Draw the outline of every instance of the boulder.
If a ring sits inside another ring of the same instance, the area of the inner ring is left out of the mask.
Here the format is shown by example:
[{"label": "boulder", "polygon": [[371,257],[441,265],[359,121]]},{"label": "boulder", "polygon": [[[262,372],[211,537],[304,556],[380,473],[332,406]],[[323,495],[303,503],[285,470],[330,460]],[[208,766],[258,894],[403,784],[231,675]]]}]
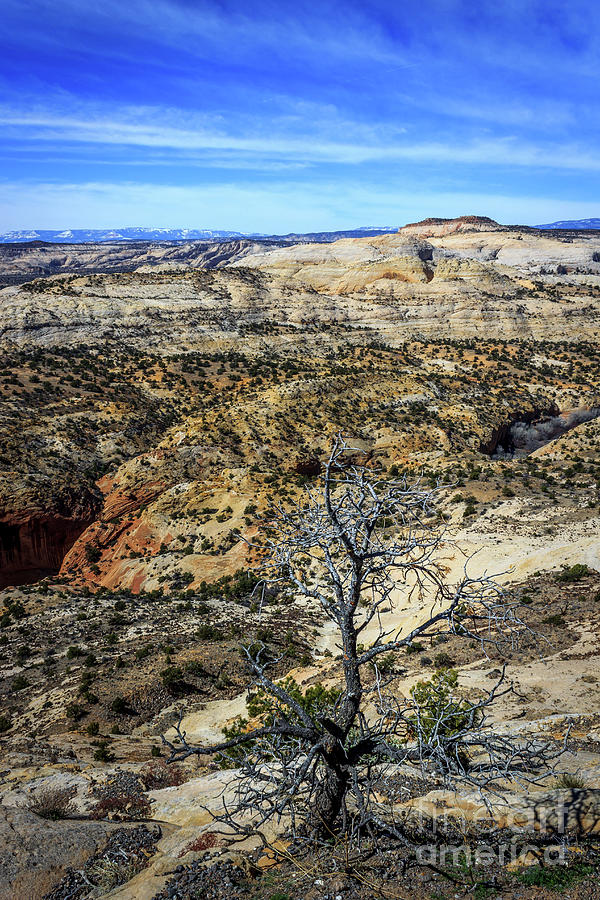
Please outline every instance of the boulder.
[{"label": "boulder", "polygon": [[48,821],[23,808],[0,805],[0,900],[41,900],[63,876],[67,869],[81,867],[89,857],[104,846],[108,832],[116,826],[107,823],[69,820]]}]

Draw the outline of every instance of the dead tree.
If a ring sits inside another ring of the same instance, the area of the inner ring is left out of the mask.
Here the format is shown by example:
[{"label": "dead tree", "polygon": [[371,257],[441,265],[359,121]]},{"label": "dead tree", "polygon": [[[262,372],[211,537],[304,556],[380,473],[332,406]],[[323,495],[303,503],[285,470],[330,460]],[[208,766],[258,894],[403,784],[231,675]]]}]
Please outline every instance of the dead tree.
[{"label": "dead tree", "polygon": [[[491,730],[487,710],[512,687],[503,674],[481,700],[461,703],[447,690],[425,709],[414,696],[406,699],[390,696],[380,660],[420,639],[445,633],[509,651],[527,628],[519,616],[517,603],[488,575],[471,577],[466,564],[458,583],[448,583],[445,565],[452,544],[436,507],[442,488],[430,489],[402,478],[389,481],[367,467],[359,451],[337,438],[317,489],[308,487],[305,498],[290,510],[279,506],[263,526],[260,550],[267,579],[290,584],[296,593],[317,602],[335,626],[343,667],[340,694],[325,707],[315,708],[267,674],[270,660],[265,646],[245,649],[258,688],[269,701],[269,714],[255,729],[246,729],[211,747],[190,745],[179,722],[173,740],[162,737],[173,761],[200,755],[236,753],[238,765],[235,800],[224,807],[223,818],[243,833],[259,833],[266,822],[283,819],[296,837],[302,833],[311,839],[341,832],[352,841],[377,829],[404,836],[379,797],[385,773],[409,764],[449,785],[494,790],[497,785],[519,779],[532,782],[548,774],[562,749],[530,739],[518,740]],[[384,626],[388,613],[419,605],[419,621],[409,631]],[[374,683],[365,683],[366,666],[375,672]]]}]

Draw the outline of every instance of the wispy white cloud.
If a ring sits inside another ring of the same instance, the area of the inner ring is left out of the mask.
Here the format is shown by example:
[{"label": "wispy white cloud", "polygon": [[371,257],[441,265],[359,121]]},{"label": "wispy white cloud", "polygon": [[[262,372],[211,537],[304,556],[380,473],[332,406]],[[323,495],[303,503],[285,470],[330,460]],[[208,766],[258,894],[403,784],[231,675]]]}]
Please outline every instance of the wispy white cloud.
[{"label": "wispy white cloud", "polygon": [[[26,140],[56,144],[76,143],[160,149],[186,153],[208,154],[205,165],[210,166],[215,153],[245,155],[247,166],[251,158],[269,158],[290,163],[329,162],[351,165],[377,161],[498,166],[542,167],[559,170],[600,171],[600,155],[576,143],[533,143],[513,136],[455,141],[401,139],[401,128],[380,130],[377,142],[364,141],[365,137],[373,136],[374,129],[366,129],[358,123],[346,122],[346,133],[354,137],[353,141],[331,139],[329,127],[327,135],[311,129],[312,123],[306,123],[303,134],[286,133],[284,121],[260,121],[255,117],[249,134],[232,134],[209,121],[194,128],[185,128],[167,124],[173,110],[150,109],[125,112],[118,118],[91,117],[87,119],[43,113],[0,110],[0,125],[4,126],[6,136],[14,135]],[[174,166],[180,162],[179,156],[172,156]]]},{"label": "wispy white cloud", "polygon": [[[100,0],[83,8],[79,0],[4,0],[2,7],[6,53],[0,57],[0,172],[17,184],[27,174],[46,187],[38,193],[40,216],[57,214],[72,203],[64,224],[75,227],[72,217],[80,212],[90,226],[112,206],[111,224],[124,224],[130,210],[119,198],[151,214],[155,197],[163,198],[151,220],[179,226],[190,196],[205,210],[204,224],[240,228],[239,217],[264,214],[247,208],[252,202],[282,221],[291,209],[314,220],[289,224],[289,228],[316,227],[319,220],[360,221],[406,218],[452,210],[452,196],[492,203],[480,212],[506,209],[505,219],[548,219],[599,214],[592,201],[600,201],[600,119],[596,85],[600,71],[600,6],[585,0],[427,0],[319,0],[295,0],[294,4],[263,0]],[[27,188],[4,213],[10,218],[34,213]],[[530,215],[517,197],[526,191],[536,202]],[[276,226],[265,221],[247,228],[272,231]],[[535,196],[558,201],[544,210]],[[153,196],[145,199],[136,181]],[[68,187],[79,177],[82,188]]]}]

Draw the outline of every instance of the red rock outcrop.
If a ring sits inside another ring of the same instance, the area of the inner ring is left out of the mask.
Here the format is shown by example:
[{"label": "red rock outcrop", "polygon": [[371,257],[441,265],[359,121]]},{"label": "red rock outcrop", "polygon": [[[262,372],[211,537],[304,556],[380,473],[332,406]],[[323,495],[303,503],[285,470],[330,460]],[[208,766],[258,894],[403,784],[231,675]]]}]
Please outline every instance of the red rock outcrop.
[{"label": "red rock outcrop", "polygon": [[25,502],[22,507],[0,509],[0,588],[34,582],[48,575],[58,573],[65,555],[80,535],[94,520],[101,505],[101,497],[87,488],[81,494],[73,490],[57,498],[49,497],[47,509],[40,509],[37,504]]}]

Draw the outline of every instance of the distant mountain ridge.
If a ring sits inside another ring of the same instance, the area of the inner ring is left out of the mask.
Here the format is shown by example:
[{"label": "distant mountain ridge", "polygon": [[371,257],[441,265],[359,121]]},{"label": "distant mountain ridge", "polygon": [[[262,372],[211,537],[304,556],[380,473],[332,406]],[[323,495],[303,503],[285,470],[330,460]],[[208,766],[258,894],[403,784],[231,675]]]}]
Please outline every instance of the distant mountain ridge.
[{"label": "distant mountain ridge", "polygon": [[569,220],[557,221],[552,223],[535,226],[540,229],[589,230],[596,230],[600,229],[600,218],[587,218],[589,219]]},{"label": "distant mountain ridge", "polygon": [[244,237],[240,232],[203,229],[177,229],[130,227],[128,228],[108,229],[20,230],[10,231],[0,235],[0,243],[18,243],[34,241],[40,241],[50,243],[75,243],[147,240],[226,240]]},{"label": "distant mountain ridge", "polygon": [[347,237],[365,237],[396,232],[398,226],[363,226],[348,230],[303,233],[291,233],[284,235],[271,235],[207,229],[179,229],[134,227],[111,229],[77,229],[49,230],[45,229],[15,230],[0,234],[0,244],[39,241],[46,243],[92,243],[142,241],[225,241],[248,238],[267,238],[297,242],[305,241],[328,242]]}]

